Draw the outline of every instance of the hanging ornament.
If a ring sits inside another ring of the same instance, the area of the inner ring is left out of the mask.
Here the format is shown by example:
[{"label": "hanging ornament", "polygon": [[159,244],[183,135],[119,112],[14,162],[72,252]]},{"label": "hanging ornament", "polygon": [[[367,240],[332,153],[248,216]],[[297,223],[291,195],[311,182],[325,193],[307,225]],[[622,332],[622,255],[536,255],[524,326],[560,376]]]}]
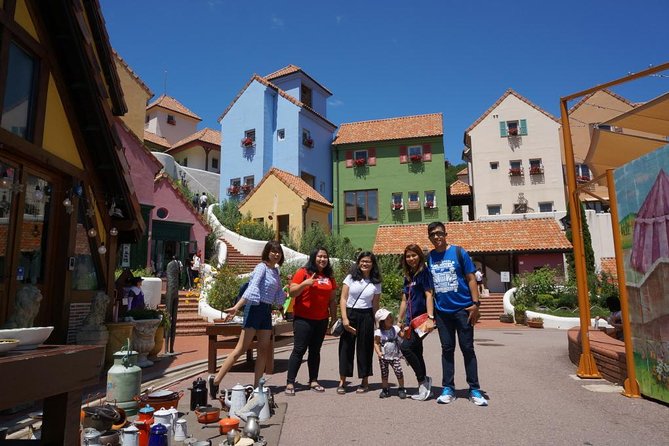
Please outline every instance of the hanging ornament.
[{"label": "hanging ornament", "polygon": [[118,229],[116,227],[112,227],[109,232],[111,236],[117,236],[118,234]]},{"label": "hanging ornament", "polygon": [[44,198],[44,192],[40,189],[39,185],[36,185],[35,188],[33,195],[34,198],[36,202],[41,202]]},{"label": "hanging ornament", "polygon": [[87,233],[90,238],[94,238],[97,234],[97,232],[95,228],[90,228],[87,232]]},{"label": "hanging ornament", "polygon": [[98,253],[102,255],[103,255],[107,252],[107,248],[105,246],[103,242],[98,249]]}]

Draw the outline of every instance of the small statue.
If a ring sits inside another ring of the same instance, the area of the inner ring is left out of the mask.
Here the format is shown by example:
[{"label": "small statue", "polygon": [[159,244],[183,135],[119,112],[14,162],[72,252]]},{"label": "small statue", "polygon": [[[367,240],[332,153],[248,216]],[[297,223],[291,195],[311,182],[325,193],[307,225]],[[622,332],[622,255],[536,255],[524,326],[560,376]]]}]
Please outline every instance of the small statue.
[{"label": "small statue", "polygon": [[28,328],[33,327],[34,320],[39,311],[40,303],[42,299],[42,295],[39,289],[33,285],[28,284],[21,287],[18,291],[16,297],[14,311],[4,324],[2,328],[10,329],[15,328]]},{"label": "small statue", "polygon": [[82,328],[96,328],[104,325],[107,309],[110,299],[103,291],[98,291],[92,300],[89,312],[82,322]]}]

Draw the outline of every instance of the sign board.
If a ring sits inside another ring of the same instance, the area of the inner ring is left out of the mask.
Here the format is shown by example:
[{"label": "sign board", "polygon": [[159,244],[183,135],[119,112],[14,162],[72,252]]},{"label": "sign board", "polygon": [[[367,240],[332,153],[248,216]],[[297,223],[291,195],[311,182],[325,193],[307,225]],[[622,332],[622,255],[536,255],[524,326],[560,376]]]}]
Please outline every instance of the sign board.
[{"label": "sign board", "polygon": [[123,268],[128,267],[129,269],[130,265],[130,244],[122,244],[121,247],[121,267]]},{"label": "sign board", "polygon": [[500,278],[501,282],[505,283],[509,283],[511,281],[510,278],[510,272],[508,271],[501,271],[500,274]]}]

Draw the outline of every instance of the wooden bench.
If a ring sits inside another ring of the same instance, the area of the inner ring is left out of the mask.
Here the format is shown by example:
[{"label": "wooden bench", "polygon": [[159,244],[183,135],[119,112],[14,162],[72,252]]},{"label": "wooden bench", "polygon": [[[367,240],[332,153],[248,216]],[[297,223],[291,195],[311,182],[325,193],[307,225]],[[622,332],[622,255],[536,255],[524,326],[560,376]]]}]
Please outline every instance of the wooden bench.
[{"label": "wooden bench", "polygon": [[[624,343],[608,335],[604,332],[590,327],[589,333],[590,345],[591,351],[598,369],[602,376],[608,381],[622,385],[627,377],[627,372],[625,348]],[[569,356],[572,363],[578,366],[582,350],[579,327],[575,327],[568,330],[568,344]]]},{"label": "wooden bench", "polygon": [[[242,329],[240,324],[232,324],[225,323],[221,324],[211,324],[206,327],[206,333],[208,337],[208,373],[216,373],[217,357],[217,350],[226,348],[231,350],[237,345]],[[292,329],[292,323],[288,322],[283,322],[273,326],[272,334],[270,340],[270,357],[267,362],[266,373],[273,374],[274,352],[274,348],[285,346],[293,342]],[[246,353],[246,362],[253,362],[253,350],[257,348],[257,340],[255,337]]]}]

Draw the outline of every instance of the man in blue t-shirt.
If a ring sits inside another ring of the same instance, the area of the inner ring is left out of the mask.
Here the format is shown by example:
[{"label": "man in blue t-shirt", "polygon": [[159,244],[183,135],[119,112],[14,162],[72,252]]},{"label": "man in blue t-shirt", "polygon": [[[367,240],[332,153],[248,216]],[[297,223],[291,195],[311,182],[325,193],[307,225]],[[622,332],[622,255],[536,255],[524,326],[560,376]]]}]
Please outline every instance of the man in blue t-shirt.
[{"label": "man in blue t-shirt", "polygon": [[[479,294],[475,274],[476,269],[468,253],[462,247],[447,244],[445,226],[440,221],[428,224],[428,235],[434,248],[428,255],[428,267],[432,275],[434,284],[434,294],[427,299],[433,299],[434,314],[427,317],[435,320],[442,348],[442,380],[443,392],[437,399],[438,403],[447,404],[455,400],[454,379],[455,368],[454,361],[454,353],[457,335],[461,351],[463,355],[470,400],[481,407],[488,404],[479,387],[477,360],[474,349],[474,324],[479,320]],[[428,302],[428,310],[433,306]]]}]

